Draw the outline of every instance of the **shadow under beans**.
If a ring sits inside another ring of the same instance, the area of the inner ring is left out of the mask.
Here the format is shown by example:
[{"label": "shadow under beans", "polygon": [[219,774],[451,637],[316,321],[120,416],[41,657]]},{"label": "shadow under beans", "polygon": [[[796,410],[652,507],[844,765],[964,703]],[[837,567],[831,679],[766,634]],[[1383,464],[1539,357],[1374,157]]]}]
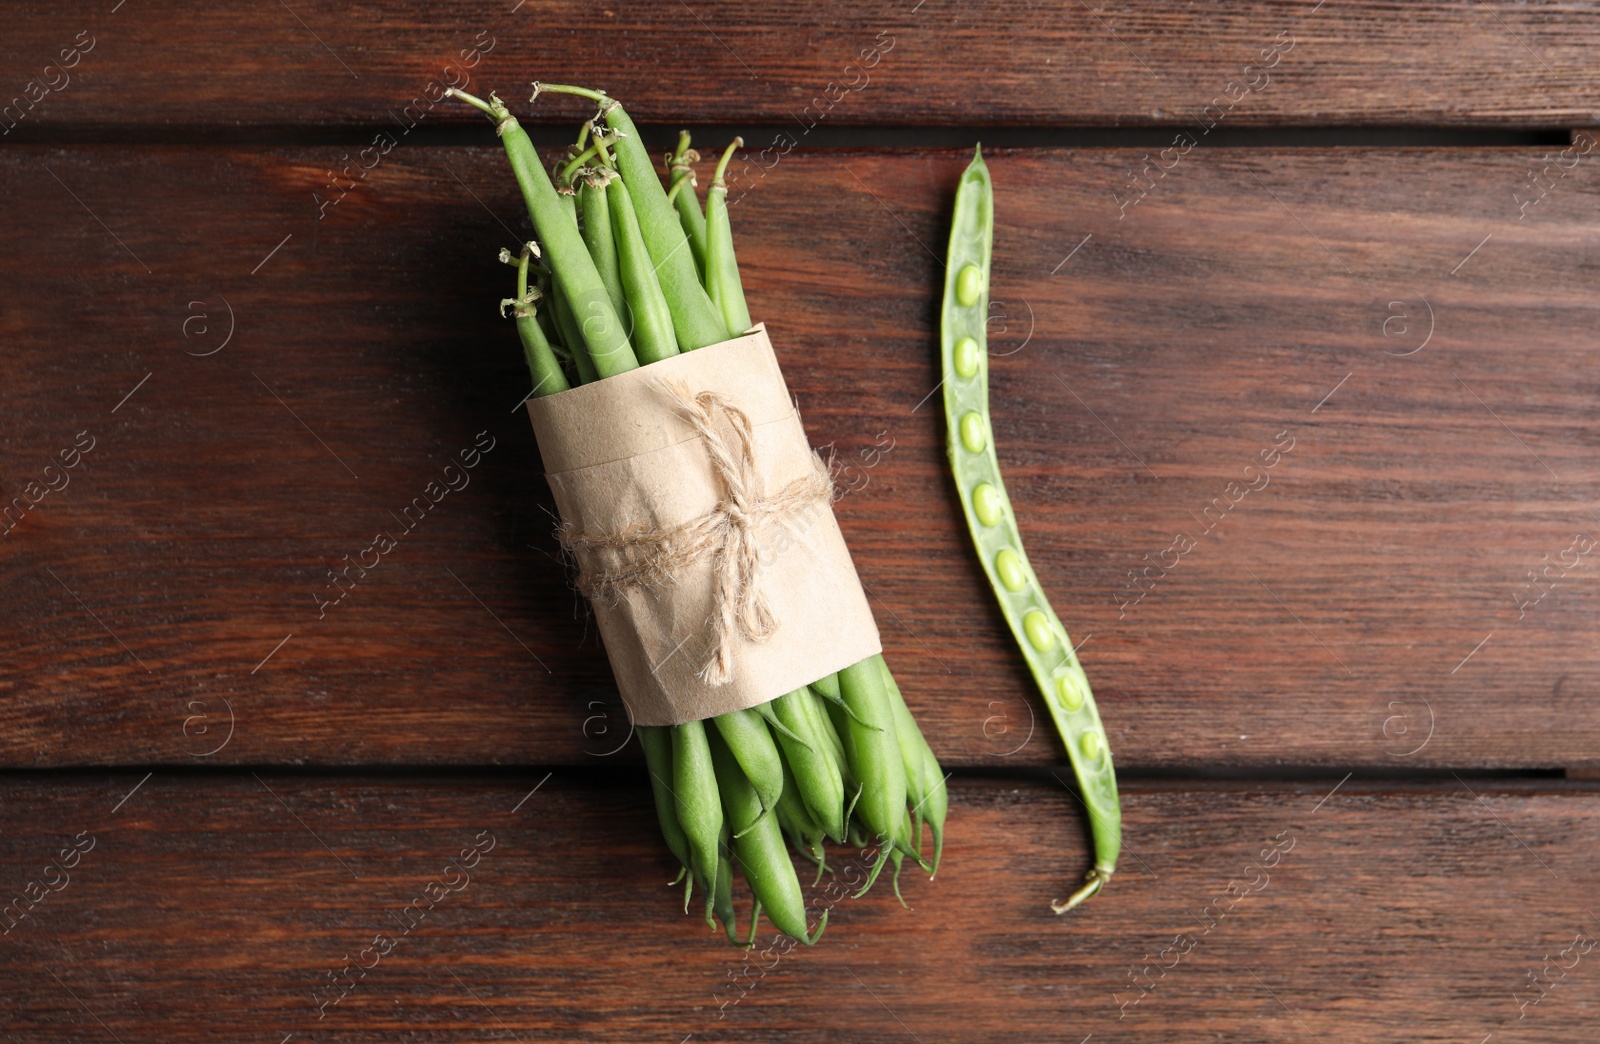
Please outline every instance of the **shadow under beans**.
[{"label": "shadow under beans", "polygon": [[[471,508],[490,535],[481,545],[456,547],[450,567],[469,590],[494,605],[514,634],[527,628],[538,634],[540,648],[570,651],[545,678],[573,712],[574,729],[581,728],[584,698],[615,688],[586,605],[573,587],[554,532],[557,515],[523,403],[532,386],[513,323],[498,314],[498,302],[514,293],[515,271],[497,260],[498,251],[534,236],[510,172],[499,149],[484,148],[447,168],[431,156],[408,156],[409,175],[432,178],[437,190],[432,206],[394,217],[419,226],[405,241],[398,268],[417,274],[408,292],[399,295],[386,321],[408,335],[398,339],[397,371],[428,389],[432,430],[423,439],[451,454],[485,430],[495,439],[495,448],[473,476],[478,489]],[[529,659],[530,676],[546,672]],[[499,592],[494,599],[483,595],[483,587]]]}]

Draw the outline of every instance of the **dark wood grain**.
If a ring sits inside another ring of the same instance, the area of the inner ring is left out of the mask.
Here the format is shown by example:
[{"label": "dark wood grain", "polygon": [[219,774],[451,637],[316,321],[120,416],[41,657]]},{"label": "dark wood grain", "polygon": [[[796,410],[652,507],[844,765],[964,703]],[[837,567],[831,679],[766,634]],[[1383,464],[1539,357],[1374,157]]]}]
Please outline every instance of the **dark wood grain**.
[{"label": "dark wood grain", "polygon": [[[1122,217],[1111,193],[1137,155],[1096,150],[992,154],[998,200],[992,376],[996,440],[1035,566],[1077,642],[1121,765],[1593,766],[1600,747],[1600,597],[1591,556],[1518,618],[1526,576],[1596,529],[1593,340],[1600,198],[1588,156],[1520,219],[1512,195],[1542,156],[1522,150],[1232,150],[1190,154]],[[509,326],[493,316],[510,278],[493,253],[526,232],[502,158],[492,149],[397,149],[320,222],[312,197],[338,150],[17,149],[0,158],[14,232],[0,244],[9,366],[0,397],[0,483],[8,503],[84,430],[97,441],[70,476],[1,540],[0,752],[8,765],[225,762],[598,763],[627,737],[601,652],[558,562],[536,450],[518,402],[528,386]],[[812,438],[858,468],[838,513],[909,699],[939,755],[951,765],[1053,763],[1060,753],[972,560],[943,464],[933,331],[947,205],[965,154],[793,153],[744,193],[734,212],[753,312],[767,321]],[[330,570],[369,545],[483,431],[495,446],[350,595],[318,618]],[[1136,605],[1120,610],[1118,594],[1182,532],[1196,544]],[[1264,448],[1291,440],[1262,488],[1222,511]]]},{"label": "dark wood grain", "polygon": [[[594,82],[623,99],[647,120],[781,123],[802,134],[810,124],[1182,125],[1215,101],[1230,125],[1471,124],[1561,127],[1599,123],[1591,57],[1600,39],[1600,13],[1593,2],[1455,4],[1248,2],[1078,4],[917,2],[763,5],[729,2],[597,4],[534,1],[490,6],[460,2],[340,5],[306,2],[208,8],[168,1],[68,12],[48,6],[10,13],[0,56],[19,134],[112,132],[127,128],[343,125],[388,126],[405,107],[455,79],[516,96],[530,80]],[[93,46],[67,71],[46,69],[82,32]],[[426,114],[429,123],[471,123],[469,111],[446,105]]]},{"label": "dark wood grain", "polygon": [[[1128,852],[1110,888],[1079,911],[1057,918],[1047,907],[1086,860],[1074,799],[1052,783],[961,782],[954,790],[945,863],[934,882],[907,871],[902,910],[884,881],[863,899],[831,899],[826,882],[809,892],[831,921],[818,946],[746,960],[681,908],[643,786],[557,773],[529,796],[545,774],[444,782],[250,775],[142,775],[12,776],[0,797],[0,849],[6,897],[27,886],[75,835],[92,846],[0,944],[10,1041],[408,1040],[1012,1041],[1136,1041],[1194,1039],[1200,1031],[1236,1040],[1589,1042],[1600,983],[1581,938],[1593,949],[1600,797],[1593,784],[1376,787],[1332,777],[1314,784],[1127,789]],[[381,934],[390,949],[319,1018],[318,987]],[[475,842],[487,850],[464,875],[447,864]],[[1530,970],[1547,980],[1538,1004],[1528,985]]]},{"label": "dark wood grain", "polygon": [[[1594,354],[1600,210],[1594,142],[1600,3],[1001,3],[587,4],[541,0],[194,5],[104,0],[91,9],[23,5],[0,32],[0,351],[0,1038],[9,1041],[1129,1041],[1594,1041],[1600,930],[1600,609]],[[525,95],[531,77],[604,86],[627,102],[654,150],[681,124],[750,143],[730,169],[740,255],[753,312],[767,322],[811,437],[844,464],[840,518],[903,689],[953,778],[944,868],[854,900],[828,880],[807,889],[831,921],[819,947],[792,949],[767,926],[748,956],[685,913],[603,652],[559,561],[513,333],[491,311],[511,282],[493,254],[530,230],[481,117],[438,96],[450,82],[511,99],[540,142],[556,143],[585,104]],[[1078,644],[1123,774],[1124,853],[1109,890],[1064,918],[1048,911],[1090,863],[1081,801],[967,544],[945,466],[935,350],[947,209],[966,151],[826,151],[828,144],[923,145],[1140,143],[1139,148],[989,151],[998,199],[991,354],[995,437],[1034,565]],[[1571,133],[1574,149],[1188,149],[1186,144],[1552,141]],[[400,539],[342,598],[329,582],[382,531]]]}]

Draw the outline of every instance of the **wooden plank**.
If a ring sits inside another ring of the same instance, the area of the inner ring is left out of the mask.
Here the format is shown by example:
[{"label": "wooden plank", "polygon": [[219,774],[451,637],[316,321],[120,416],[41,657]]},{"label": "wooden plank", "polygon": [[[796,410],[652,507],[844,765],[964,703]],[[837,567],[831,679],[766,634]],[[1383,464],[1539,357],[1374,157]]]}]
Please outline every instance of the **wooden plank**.
[{"label": "wooden plank", "polygon": [[[37,880],[46,896],[5,937],[0,959],[8,986],[8,1032],[16,1041],[383,1040],[938,1040],[1142,1041],[1164,1039],[1556,1042],[1591,1040],[1600,990],[1593,970],[1600,796],[1593,785],[1507,786],[1481,782],[1402,787],[1336,784],[1127,788],[1128,854],[1111,888],[1078,911],[1056,918],[1047,905],[1086,861],[1073,798],[1052,783],[961,782],[954,789],[946,860],[935,881],[907,872],[902,910],[883,881],[864,899],[839,899],[824,882],[808,895],[831,919],[817,947],[789,949],[765,929],[750,961],[682,911],[644,789],[631,777],[611,786],[560,770],[530,796],[540,774],[434,782],[291,776],[199,775],[135,774],[9,777],[0,804],[0,849],[7,898]],[[85,850],[66,872],[47,866],[76,837]],[[322,994],[348,960],[370,966]]]},{"label": "wooden plank", "polygon": [[[1572,541],[1595,534],[1591,260],[1600,249],[1600,198],[1588,156],[1520,216],[1513,195],[1542,156],[1525,150],[1193,152],[1126,208],[1111,201],[1136,154],[1099,150],[993,154],[998,203],[993,382],[996,439],[1035,565],[1082,650],[1120,765],[1594,766],[1600,745],[1599,593]],[[15,227],[0,248],[11,375],[1,391],[0,480],[8,503],[85,431],[95,447],[0,543],[5,582],[0,750],[6,764],[359,762],[595,763],[627,738],[604,660],[557,560],[535,446],[517,403],[528,386],[509,327],[492,316],[509,278],[492,254],[526,232],[502,158],[490,149],[396,150],[320,222],[312,199],[336,150],[19,149],[0,158]],[[752,310],[767,321],[812,438],[854,466],[838,513],[883,629],[887,654],[936,750],[950,765],[1054,763],[1060,754],[971,558],[943,464],[933,326],[948,197],[965,154],[794,153],[744,192],[735,210]],[[479,436],[490,451],[409,530],[399,517]],[[400,544],[333,608],[329,569],[357,559],[381,530]],[[1128,576],[1167,555],[1136,604]]]},{"label": "wooden plank", "polygon": [[1208,107],[1229,125],[1432,124],[1562,127],[1594,124],[1599,99],[1589,60],[1600,40],[1594,2],[1386,4],[1207,0],[1178,7],[1147,0],[1106,5],[961,3],[945,0],[868,5],[828,1],[794,8],[710,0],[689,4],[585,4],[536,0],[493,9],[456,0],[347,8],[309,2],[208,10],[169,1],[70,14],[45,7],[13,15],[0,50],[0,65],[11,71],[1,94],[19,134],[95,135],[133,128],[344,125],[388,127],[409,104],[431,124],[473,122],[472,112],[429,104],[453,81],[517,96],[530,79],[594,81],[630,104],[641,118],[663,122],[765,122],[762,144],[787,128],[802,139],[816,124],[1189,125]]}]

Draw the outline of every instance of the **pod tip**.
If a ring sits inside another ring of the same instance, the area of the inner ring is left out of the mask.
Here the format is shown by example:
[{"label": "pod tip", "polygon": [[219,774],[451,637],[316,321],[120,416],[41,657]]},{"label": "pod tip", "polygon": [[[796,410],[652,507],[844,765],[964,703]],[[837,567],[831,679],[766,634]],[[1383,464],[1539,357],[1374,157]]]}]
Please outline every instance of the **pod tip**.
[{"label": "pod tip", "polygon": [[1100,891],[1111,877],[1111,872],[1098,868],[1089,870],[1084,884],[1065,901],[1055,900],[1051,902],[1051,909],[1058,915],[1065,914]]}]

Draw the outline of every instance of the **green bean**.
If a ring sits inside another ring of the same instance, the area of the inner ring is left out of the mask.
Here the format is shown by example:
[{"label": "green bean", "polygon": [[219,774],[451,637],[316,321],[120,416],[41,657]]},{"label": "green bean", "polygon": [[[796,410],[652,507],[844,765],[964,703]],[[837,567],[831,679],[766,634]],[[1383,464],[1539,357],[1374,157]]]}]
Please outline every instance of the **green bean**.
[{"label": "green bean", "polygon": [[992,185],[979,152],[959,182],[949,245],[941,327],[941,353],[949,457],[960,500],[980,561],[1065,746],[1088,808],[1096,859],[1082,886],[1065,901],[1052,902],[1052,909],[1062,914],[1098,891],[1112,877],[1120,847],[1120,810],[1112,757],[1091,691],[1072,644],[1028,562],[1000,474],[988,412],[986,329],[993,221]]},{"label": "green bean", "polygon": [[861,796],[855,810],[866,827],[888,847],[900,833],[901,821],[906,811],[906,777],[896,734],[894,718],[878,665],[870,657],[839,672],[839,684],[845,706],[851,712],[840,735],[851,771],[860,786]]},{"label": "green bean", "polygon": [[904,838],[909,840],[910,844],[903,844],[897,841],[897,851],[910,856],[925,868],[931,870],[930,866],[921,855],[922,834],[921,823],[914,820],[911,810],[907,809],[902,818],[901,831]]},{"label": "green bean", "polygon": [[923,779],[925,763],[921,755],[921,736],[880,653],[871,658],[879,669],[888,703],[895,722],[895,735],[905,774],[907,789],[907,800],[910,805],[916,831],[914,835],[920,847],[922,818],[919,804],[929,788]]},{"label": "green bean", "polygon": [[[944,807],[935,791],[940,770],[879,656],[759,706],[673,727],[640,727],[657,815],[666,844],[683,867],[686,910],[697,882],[705,891],[706,922],[738,942],[731,888],[734,864],[741,866],[755,896],[749,939],[754,940],[763,910],[779,929],[811,944],[825,928],[826,912],[808,938],[805,906],[785,836],[824,873],[826,838],[853,839],[878,857],[861,895],[891,859],[895,866],[895,890],[907,854],[930,871],[937,863]],[[601,106],[563,160],[546,169],[520,125],[493,94],[487,101],[450,91],[492,118],[546,253],[542,264],[531,242],[517,261],[517,293],[501,305],[512,305],[537,396],[618,375],[640,365],[727,339],[751,327],[733,244],[724,172],[743,139],[735,139],[716,166],[705,212],[699,206],[687,133],[669,158],[670,193],[664,190],[631,120],[619,105],[598,91],[535,85],[535,89],[584,95]],[[923,860],[922,821],[933,801],[935,864]]]},{"label": "green bean", "polygon": [[927,820],[935,843],[931,872],[936,873],[942,853],[943,828],[948,808],[946,781],[943,771],[910,711],[896,682],[881,656],[877,657],[896,720],[896,733],[907,775],[908,797],[915,820],[914,836],[920,846],[922,821]]},{"label": "green bean", "polygon": [[844,840],[844,784],[833,747],[835,740],[821,731],[832,732],[832,726],[820,717],[809,693],[803,688],[777,698],[766,705],[790,733],[779,732],[777,738],[785,756],[786,765],[792,772],[800,800],[824,833],[838,841]]},{"label": "green bean", "polygon": [[634,323],[634,342],[640,359],[647,363],[678,354],[678,345],[674,331],[672,314],[647,251],[627,187],[623,180],[615,179],[605,189],[615,239],[622,283]]},{"label": "green bean", "polygon": [[642,363],[655,360],[644,358],[645,352],[633,334],[629,310],[620,271],[617,247],[613,234],[606,184],[616,176],[607,171],[597,171],[584,178],[577,188],[577,204],[582,215],[581,234],[605,286],[614,308],[633,340],[636,355]]},{"label": "green bean", "polygon": [[[720,830],[718,849],[718,861],[714,886],[707,914],[707,924],[711,924],[711,915],[713,911],[722,922],[728,941],[739,945],[735,913],[732,898],[732,851],[729,841],[729,831],[725,824]],[[755,927],[753,922],[752,933]]]},{"label": "green bean", "polygon": [[576,228],[577,220],[576,187],[571,185],[557,186],[558,201],[562,208],[572,219]]},{"label": "green bean", "polygon": [[834,681],[833,698],[824,697],[818,688],[818,683],[812,683],[795,692],[804,694],[804,702],[816,728],[827,731],[832,737],[832,745],[836,753],[842,753],[842,748],[837,736],[831,734],[831,721],[827,709],[829,703],[842,703],[842,697],[838,695],[837,674],[826,676]]},{"label": "green bean", "polygon": [[580,384],[592,383],[600,378],[593,359],[585,345],[578,323],[559,283],[553,283],[551,302],[557,328],[560,330],[562,342],[567,345],[572,356]]},{"label": "green bean", "polygon": [[727,201],[727,187],[723,179],[726,167],[735,150],[743,145],[742,138],[736,137],[723,154],[715,170],[714,179],[707,196],[705,220],[706,253],[705,262],[705,283],[712,301],[719,309],[730,332],[735,335],[744,333],[753,326],[745,299],[734,250]]},{"label": "green bean", "polygon": [[762,806],[755,790],[720,736],[708,735],[717,785],[741,869],[753,892],[774,925],[780,930],[809,945],[820,937],[823,925],[819,924],[816,935],[808,937],[805,920],[805,904],[796,873],[775,814]]},{"label": "green bean", "polygon": [[517,121],[493,94],[487,102],[452,87],[445,92],[475,106],[496,122],[496,128],[540,240],[544,244],[556,280],[573,311],[586,347],[600,377],[609,377],[638,367],[623,323],[614,308],[576,225],[574,199],[564,204],[544,168],[530,139]]},{"label": "green bean", "polygon": [[893,850],[902,855],[911,857],[922,869],[929,872],[931,877],[934,867],[921,854],[922,835],[921,824],[914,821],[909,808],[903,811],[899,831],[893,843]]},{"label": "green bean", "polygon": [[948,812],[948,781],[949,775],[945,773],[925,740],[922,745],[925,760],[924,779],[938,781],[931,785],[921,800],[923,817],[928,823],[933,836],[934,852],[929,877],[935,876],[942,858],[944,826]]},{"label": "green bean", "polygon": [[[546,268],[538,277],[536,286],[542,298],[551,305],[536,310],[536,316],[542,331],[556,353],[558,360],[563,359],[570,361],[572,357],[571,352],[561,340],[560,332],[555,323],[553,307],[553,293],[552,280]],[[534,273],[534,266],[530,262],[530,278]]]},{"label": "green bean", "polygon": [[[916,836],[917,847],[913,847],[897,840],[891,850],[890,857],[894,864],[894,892],[903,907],[907,905],[899,889],[898,880],[902,867],[903,858],[908,856],[925,870],[930,871],[930,880],[932,876],[932,867],[920,854],[920,836]],[[905,813],[902,828],[903,833],[908,836],[913,836],[914,828],[909,810]]]},{"label": "green bean", "polygon": [[903,860],[903,853],[898,849],[894,849],[890,856],[894,867],[892,879],[893,890],[896,898],[903,907],[909,908],[902,895],[898,883],[902,868]]},{"label": "green bean", "polygon": [[854,718],[854,712],[842,697],[837,674],[831,674],[815,682],[811,683],[808,687],[819,700],[832,707],[841,710],[848,716]]},{"label": "green bean", "polygon": [[535,315],[541,330],[555,355],[570,386],[586,382],[579,375],[576,358],[586,352],[581,345],[576,353],[570,347],[556,318],[556,299],[559,295],[550,269],[535,258],[529,262],[530,284],[537,275],[536,288],[539,297],[546,302],[546,306],[537,309]]},{"label": "green bean", "polygon": [[682,225],[698,271],[704,283],[706,244],[706,221],[695,194],[697,181],[692,164],[700,158],[690,147],[689,131],[681,131],[677,149],[668,157],[669,169],[669,195]]},{"label": "green bean", "polygon": [[654,263],[662,289],[670,307],[679,349],[683,352],[728,340],[731,333],[703,287],[687,239],[635,126],[621,105],[600,92],[579,87],[534,83],[535,97],[541,92],[575,94],[599,102],[615,148],[616,164],[632,194],[632,202],[650,257]]},{"label": "green bean", "polygon": [[[667,727],[638,726],[637,730],[646,759],[647,768],[659,824],[668,848],[680,863],[680,879],[687,873],[690,861],[687,837],[678,818],[672,787],[673,774],[671,729]],[[684,905],[686,913],[692,895],[693,875],[689,873],[684,896]]]},{"label": "green bean", "polygon": [[[528,282],[529,261],[534,247],[530,242],[523,246],[517,265],[516,297],[502,302],[502,310],[507,303],[512,305],[516,326],[534,385],[532,396],[542,396],[568,390],[570,386],[537,318],[537,311],[534,305],[534,295],[529,293]],[[510,252],[502,251],[503,258]]]},{"label": "green bean", "polygon": [[[749,934],[745,941],[741,944],[743,948],[749,949],[753,947],[758,936],[760,919],[763,909],[760,898],[754,898],[753,903],[750,930]],[[730,941],[738,942],[730,936]]]},{"label": "green bean", "polygon": [[826,868],[823,831],[811,815],[799,794],[799,789],[789,765],[785,762],[783,777],[784,784],[775,810],[780,827],[788,834],[795,849],[818,866],[818,873],[813,885],[819,881]]},{"label": "green bean", "polygon": [[[770,731],[761,716],[752,709],[725,712],[712,718],[717,730],[739,764],[745,777],[758,795],[760,806],[764,811],[774,809],[783,787],[782,762]],[[740,835],[735,827],[735,840]]]},{"label": "green bean", "polygon": [[695,720],[672,728],[673,796],[678,819],[685,833],[690,868],[707,892],[708,905],[715,900],[720,849],[724,825],[723,813],[707,735],[702,723]]},{"label": "green bean", "polygon": [[751,708],[763,718],[775,736],[785,736],[797,743],[801,744],[809,749],[810,745],[804,738],[790,730],[776,715],[772,707],[773,700]]},{"label": "green bean", "polygon": [[[818,696],[812,686],[806,686],[806,701],[816,729],[823,734],[836,767],[839,771],[846,795],[858,795],[858,785],[849,768],[840,731],[832,716],[832,710],[838,709],[842,718],[847,716],[841,697],[835,703]],[[848,822],[852,814],[855,798],[853,796],[844,816]]]}]

